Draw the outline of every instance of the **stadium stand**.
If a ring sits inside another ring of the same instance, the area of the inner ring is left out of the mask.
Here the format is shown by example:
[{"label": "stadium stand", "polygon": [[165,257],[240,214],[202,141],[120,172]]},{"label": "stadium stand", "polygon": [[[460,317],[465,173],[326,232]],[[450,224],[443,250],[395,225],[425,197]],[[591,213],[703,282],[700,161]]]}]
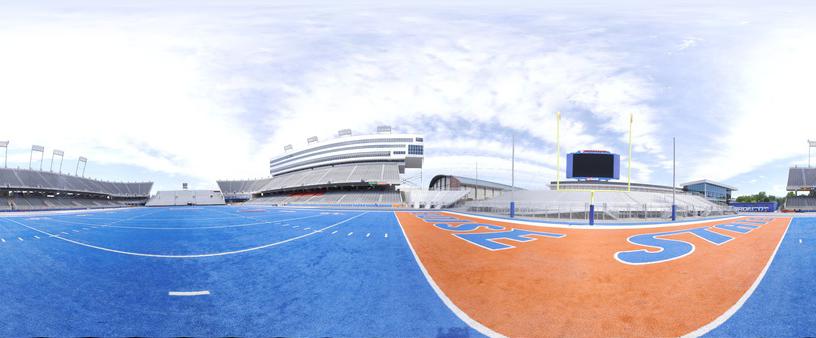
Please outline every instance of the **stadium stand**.
[{"label": "stadium stand", "polygon": [[5,211],[55,210],[64,209],[108,208],[141,205],[145,204],[152,188],[152,182],[136,182],[132,183],[104,181],[58,173],[23,169],[0,168],[0,194],[2,198],[0,202],[0,210]]},{"label": "stadium stand", "polygon": [[390,134],[391,127],[380,126],[377,134],[351,136],[349,129],[341,130],[336,138],[319,143],[316,137],[310,137],[305,148],[296,150],[290,145],[284,146],[285,153],[270,160],[270,177],[252,180],[222,180],[216,181],[227,202],[233,203],[248,202],[254,204],[288,205],[292,204],[363,205],[381,204],[390,206],[402,203],[402,196],[395,188],[401,184],[400,174],[404,173],[405,168],[421,168],[423,156],[423,136],[410,134]]},{"label": "stadium stand", "polygon": [[[503,214],[509,214],[509,204],[512,199],[516,204],[516,215],[532,217],[559,219],[586,219],[589,210],[590,192],[578,191],[561,191],[545,190],[543,191],[517,191],[512,194],[505,194],[493,199],[481,201],[468,201],[456,209],[464,211]],[[602,220],[613,220],[639,218],[644,219],[666,218],[670,213],[672,202],[671,194],[640,191],[605,191],[595,193],[596,218]],[[734,210],[730,207],[714,203],[700,196],[689,193],[678,193],[675,198],[679,217],[712,216],[734,214]]]},{"label": "stadium stand", "polygon": [[385,206],[389,207],[402,204],[402,199],[400,193],[396,191],[374,190],[362,190],[358,191],[342,190],[337,191],[317,192],[305,192],[273,195],[269,196],[259,197],[247,202],[247,204],[264,205],[293,205],[316,206],[328,205],[345,206]]},{"label": "stadium stand", "polygon": [[150,207],[157,206],[176,206],[209,205],[225,205],[225,200],[223,195],[220,191],[204,190],[174,190],[172,191],[159,191],[147,201],[146,206]]},{"label": "stadium stand", "polygon": [[816,197],[808,196],[798,196],[794,197],[787,197],[784,208],[785,209],[793,211],[816,211]]},{"label": "stadium stand", "polygon": [[787,185],[787,191],[798,193],[802,192],[810,195],[801,195],[787,198],[783,206],[782,210],[792,212],[809,212],[816,211],[816,197],[813,193],[816,189],[816,168],[802,168],[794,167],[789,169]]}]

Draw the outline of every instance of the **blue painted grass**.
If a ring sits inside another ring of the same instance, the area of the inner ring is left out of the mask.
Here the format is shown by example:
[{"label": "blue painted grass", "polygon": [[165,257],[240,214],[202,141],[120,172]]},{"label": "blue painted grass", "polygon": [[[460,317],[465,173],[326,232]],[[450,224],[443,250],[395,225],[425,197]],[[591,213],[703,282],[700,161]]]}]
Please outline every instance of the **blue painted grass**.
[{"label": "blue painted grass", "polygon": [[[437,297],[418,268],[392,213],[371,213],[333,228],[356,233],[352,236],[331,235],[329,231],[266,249],[227,256],[187,259],[168,259],[131,256],[91,249],[56,239],[28,240],[39,233],[0,217],[0,237],[13,238],[24,235],[26,242],[0,244],[0,336],[334,336],[338,337],[387,336],[427,337],[454,333],[458,335],[479,335],[457,318]],[[238,249],[312,232],[270,224],[224,229],[152,230],[93,227],[15,217],[18,222],[49,232],[79,229],[79,233],[69,232],[65,237],[97,245],[162,253],[191,253]],[[294,213],[279,213],[274,209],[261,213],[239,213],[235,207],[209,207],[186,210],[172,209],[137,209],[78,217],[73,215],[47,216],[53,219],[101,225],[112,223],[125,226],[208,226],[246,223],[257,219],[269,221],[319,214],[319,210],[299,210]],[[350,211],[286,223],[315,229],[341,221],[362,212]],[[170,297],[168,291],[195,291],[210,290],[209,296]]]},{"label": "blue painted grass", "polygon": [[740,309],[731,318],[708,334],[709,337],[795,337],[816,336],[816,218],[794,218],[772,264],[761,282],[753,294]]}]

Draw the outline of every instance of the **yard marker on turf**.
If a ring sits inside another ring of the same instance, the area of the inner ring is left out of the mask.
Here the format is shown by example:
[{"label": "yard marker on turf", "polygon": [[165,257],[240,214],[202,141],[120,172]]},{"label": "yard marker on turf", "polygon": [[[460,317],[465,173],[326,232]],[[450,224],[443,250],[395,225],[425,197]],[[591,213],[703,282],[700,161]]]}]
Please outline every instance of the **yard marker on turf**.
[{"label": "yard marker on turf", "polygon": [[40,239],[40,237],[35,235],[34,238],[39,239]]},{"label": "yard marker on turf", "polygon": [[210,295],[210,291],[204,290],[206,291],[191,291],[187,292],[181,291],[169,291],[168,294],[170,296],[195,296],[206,295]]},{"label": "yard marker on turf", "polygon": [[352,232],[350,232],[346,235],[349,236],[350,236],[354,233]]},{"label": "yard marker on turf", "polygon": [[16,238],[20,241],[25,241],[20,237]]},{"label": "yard marker on turf", "polygon": [[307,227],[302,230],[307,230],[312,229],[308,227]]},{"label": "yard marker on turf", "polygon": [[6,240],[1,238],[0,239],[4,244],[6,241]]},{"label": "yard marker on turf", "polygon": [[367,233],[366,235],[367,239],[370,235],[370,233]]},{"label": "yard marker on turf", "polygon": [[68,233],[66,232],[60,232],[63,234],[68,235]]},{"label": "yard marker on turf", "polygon": [[384,238],[388,238],[388,233],[385,233]]},{"label": "yard marker on turf", "polygon": [[335,231],[334,231],[330,234],[334,234],[338,232],[336,229]]}]

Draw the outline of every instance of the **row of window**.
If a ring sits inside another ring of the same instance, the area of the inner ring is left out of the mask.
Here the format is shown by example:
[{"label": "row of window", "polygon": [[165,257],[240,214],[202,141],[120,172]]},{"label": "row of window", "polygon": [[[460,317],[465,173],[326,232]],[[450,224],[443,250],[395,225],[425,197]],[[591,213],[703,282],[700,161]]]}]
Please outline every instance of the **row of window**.
[{"label": "row of window", "polygon": [[367,152],[361,153],[340,155],[330,156],[313,160],[307,161],[302,162],[278,168],[270,168],[270,172],[278,172],[293,168],[311,164],[332,161],[337,160],[354,158],[373,157],[391,157],[391,151],[376,151],[374,152]]},{"label": "row of window", "polygon": [[285,160],[280,160],[270,161],[270,165],[273,165],[273,161],[275,166],[284,164],[296,161],[303,158],[325,154],[335,152],[353,150],[359,149],[380,148],[404,148],[405,146],[401,144],[394,145],[378,144],[373,145],[354,146],[336,149],[332,149],[320,151],[319,152],[303,154],[302,156],[298,156],[294,158],[290,158]]},{"label": "row of window", "polygon": [[423,155],[423,150],[424,152],[423,145],[409,145],[408,148],[408,154],[411,155]]},{"label": "row of window", "polygon": [[372,139],[367,139],[346,141],[329,144],[316,147],[295,152],[270,161],[270,165],[274,164],[287,159],[303,154],[319,150],[343,146],[360,144],[373,143],[409,143],[414,141],[414,138],[376,138]]}]

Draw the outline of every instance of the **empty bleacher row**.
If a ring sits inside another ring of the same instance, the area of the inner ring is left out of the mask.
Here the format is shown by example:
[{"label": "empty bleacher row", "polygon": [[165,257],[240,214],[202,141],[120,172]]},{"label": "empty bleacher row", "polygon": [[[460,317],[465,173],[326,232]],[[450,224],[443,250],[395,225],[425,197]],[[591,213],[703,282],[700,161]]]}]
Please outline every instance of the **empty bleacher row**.
[{"label": "empty bleacher row", "polygon": [[59,191],[88,193],[113,196],[118,197],[145,197],[149,196],[153,182],[142,182],[132,183],[103,181],[57,173],[23,169],[0,168],[0,189],[15,190],[36,190]]},{"label": "empty bleacher row", "polygon": [[808,196],[797,196],[786,198],[784,209],[794,211],[816,211],[816,197]]},{"label": "empty bleacher row", "polygon": [[54,210],[79,209],[110,208],[127,206],[124,201],[119,201],[99,199],[73,198],[58,198],[36,197],[30,196],[28,197],[16,197],[12,198],[6,197],[0,197],[0,211],[10,211],[14,210],[21,211]]},{"label": "empty bleacher row", "polygon": [[808,190],[816,188],[816,168],[790,168],[789,171],[787,186],[787,190],[791,191],[804,190]]},{"label": "empty bleacher row", "polygon": [[[587,215],[591,198],[590,192],[545,190],[547,191],[518,191],[513,194],[506,194],[490,200],[465,202],[459,209],[467,211],[504,214],[509,212],[509,204],[511,200],[515,201],[517,215],[548,218],[571,218],[575,215]],[[636,191],[628,192],[596,192],[594,198],[595,211],[599,218],[606,219],[649,218],[664,218],[671,212],[672,200],[672,194],[649,192],[640,192]],[[727,206],[714,203],[700,196],[687,193],[676,194],[676,204],[679,216],[705,216],[735,214],[734,210]]]},{"label": "empty bleacher row", "polygon": [[356,184],[364,182],[374,182],[388,184],[400,184],[398,164],[392,163],[366,163],[364,164],[351,164],[313,168],[257,180],[236,180],[230,181],[226,180],[217,182],[222,192],[227,196],[282,190],[324,186]]},{"label": "empty bleacher row", "polygon": [[246,204],[271,205],[331,205],[354,206],[391,206],[402,203],[402,199],[400,193],[396,191],[338,191],[307,193],[296,193],[275,195],[256,198]]}]

